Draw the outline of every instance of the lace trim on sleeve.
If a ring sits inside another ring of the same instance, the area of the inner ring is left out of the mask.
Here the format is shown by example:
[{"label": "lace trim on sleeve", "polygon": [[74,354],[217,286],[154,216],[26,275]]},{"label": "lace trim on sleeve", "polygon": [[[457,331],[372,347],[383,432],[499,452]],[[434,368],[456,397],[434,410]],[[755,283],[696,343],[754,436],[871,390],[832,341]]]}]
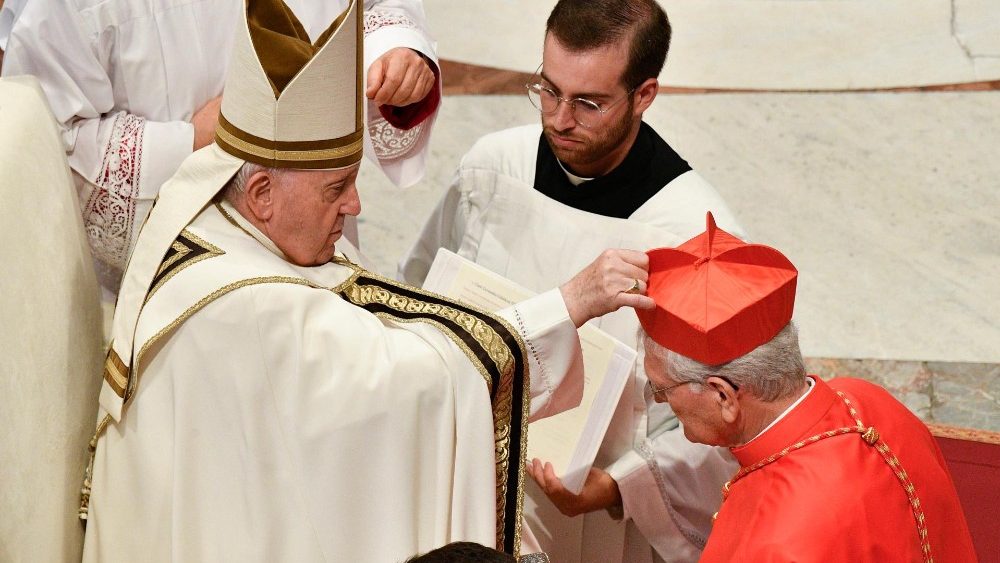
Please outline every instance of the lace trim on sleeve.
[{"label": "lace trim on sleeve", "polygon": [[[398,129],[381,116],[375,107],[370,107],[368,130],[375,152],[376,157],[381,161],[389,161],[406,157],[414,148],[420,139],[423,129],[422,124],[418,125],[407,130]],[[411,29],[417,29],[417,25],[405,15],[376,9],[365,12],[364,17],[364,33],[366,37],[377,30],[385,27],[396,26]]]},{"label": "lace trim on sleeve", "polygon": [[405,15],[387,11],[377,9],[364,12],[364,34],[366,37],[373,32],[383,27],[394,26],[400,26],[405,28],[416,29],[417,25]]},{"label": "lace trim on sleeve", "polygon": [[424,123],[419,124],[407,130],[403,130],[395,127],[391,124],[375,110],[369,113],[370,117],[368,126],[368,130],[377,158],[381,161],[389,161],[406,157],[417,145],[422,135],[424,128]]},{"label": "lace trim on sleeve", "polygon": [[93,181],[94,187],[83,208],[84,225],[94,256],[108,265],[123,270],[126,263],[134,227],[142,154],[142,141],[145,119],[123,112],[115,118],[111,136],[98,175]]},{"label": "lace trim on sleeve", "polygon": [[699,532],[681,515],[677,511],[673,505],[669,492],[652,449],[646,440],[639,449],[640,455],[645,459],[648,469],[654,477],[662,501],[670,517],[679,531],[689,542],[700,550],[704,550],[708,538]]}]

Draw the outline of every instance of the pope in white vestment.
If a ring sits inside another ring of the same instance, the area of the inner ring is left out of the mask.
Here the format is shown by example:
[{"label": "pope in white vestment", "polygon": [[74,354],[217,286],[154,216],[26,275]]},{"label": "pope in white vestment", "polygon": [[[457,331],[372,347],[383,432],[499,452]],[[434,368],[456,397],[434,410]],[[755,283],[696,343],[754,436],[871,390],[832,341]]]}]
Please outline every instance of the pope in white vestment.
[{"label": "pope in white vestment", "polygon": [[[80,515],[87,520],[84,561],[397,561],[456,540],[473,541],[518,554],[528,422],[578,404],[582,392],[581,354],[576,327],[588,318],[613,308],[582,310],[571,296],[597,293],[553,290],[495,315],[377,276],[333,253],[346,216],[361,211],[354,182],[362,152],[361,15],[354,1],[315,45],[294,36],[293,16],[273,0],[251,0],[237,37],[215,143],[190,156],[164,188],[139,237],[123,281],[104,372],[93,458],[85,483]],[[646,272],[627,267],[608,286],[619,287]],[[320,242],[317,260],[300,258],[309,242]],[[622,303],[643,304],[648,297],[617,293]]]},{"label": "pope in white vestment", "polygon": [[[574,406],[579,400],[579,348],[574,325],[557,290],[500,314],[507,324],[466,313],[439,299],[392,285],[342,260],[312,268],[294,267],[270,242],[223,202],[204,209],[173,243],[139,317],[133,356],[141,375],[126,415],[106,427],[95,454],[84,561],[394,561],[460,539],[495,546],[504,511],[497,513],[497,479],[511,478],[506,512],[514,515],[524,442],[520,421]],[[184,164],[227,168],[243,163],[212,145]],[[529,355],[495,336],[512,328],[537,355]],[[481,372],[501,366],[508,362],[507,382]],[[491,388],[497,408],[507,407],[494,428]],[[471,323],[472,330],[443,329],[444,323]],[[560,390],[561,381],[575,366],[571,383]],[[107,384],[102,403],[113,398]],[[499,469],[496,455],[508,456]],[[469,353],[488,358],[471,362]],[[518,374],[513,364],[527,362]]]},{"label": "pope in white vestment", "polygon": [[[731,211],[716,190],[694,171],[644,122],[635,145],[620,167],[607,176],[585,182],[576,179],[562,167],[543,138],[541,125],[521,126],[482,137],[464,157],[448,190],[426,223],[421,235],[400,266],[400,277],[409,283],[421,284],[439,247],[447,248],[530,289],[541,292],[558,285],[560,278],[585,266],[600,249],[611,247],[641,249],[678,245],[703,230],[704,215],[709,209],[730,232],[744,236]],[[532,482],[526,502],[526,518],[542,549],[550,553],[555,561],[627,562],[696,560],[711,529],[710,517],[721,501],[720,485],[736,470],[730,456],[717,449],[687,442],[671,410],[654,402],[647,389],[642,357],[641,328],[633,311],[621,310],[592,321],[600,328],[636,349],[640,353],[598,455],[596,466],[605,469],[617,482],[623,500],[624,526],[602,510],[571,519],[560,514]],[[617,217],[577,208],[603,191],[621,208],[632,207]],[[654,193],[647,199],[635,199],[635,192]]]},{"label": "pope in white vestment", "polygon": [[[222,93],[235,29],[242,18],[244,0],[34,0],[24,3],[15,0],[0,18],[0,36],[10,26],[2,71],[4,76],[28,74],[37,76],[63,129],[63,139],[77,186],[86,229],[104,288],[116,290],[132,244],[162,184],[174,174],[183,160],[192,153],[195,129],[191,122],[197,111]],[[423,176],[429,138],[440,99],[439,83],[421,104],[426,108],[395,119],[385,106],[366,101],[366,155],[398,186],[410,186]],[[428,34],[421,0],[368,0],[364,1],[365,70],[394,47],[407,47],[421,54],[434,68],[436,61],[434,43]],[[348,5],[348,0],[286,0],[313,41]],[[351,223],[347,234],[357,243]]]}]

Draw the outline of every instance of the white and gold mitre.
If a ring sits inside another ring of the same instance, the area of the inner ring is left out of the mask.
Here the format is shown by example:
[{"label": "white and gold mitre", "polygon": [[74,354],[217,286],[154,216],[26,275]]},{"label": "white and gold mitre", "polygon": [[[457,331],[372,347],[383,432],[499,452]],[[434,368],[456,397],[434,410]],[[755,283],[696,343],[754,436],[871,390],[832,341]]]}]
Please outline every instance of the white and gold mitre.
[{"label": "white and gold mitre", "polygon": [[351,0],[348,7],[315,42],[311,43],[303,26],[282,0],[247,0],[244,20],[236,33],[215,139],[220,148],[241,159],[274,168],[329,169],[350,166],[360,161],[363,151],[362,65],[363,57],[362,11],[359,0]]}]

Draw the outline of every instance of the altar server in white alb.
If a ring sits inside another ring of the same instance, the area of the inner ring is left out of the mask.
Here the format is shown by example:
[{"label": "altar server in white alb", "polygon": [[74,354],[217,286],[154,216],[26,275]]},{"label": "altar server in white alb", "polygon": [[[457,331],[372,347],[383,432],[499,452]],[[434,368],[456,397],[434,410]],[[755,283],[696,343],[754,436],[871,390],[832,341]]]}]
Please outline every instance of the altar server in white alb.
[{"label": "altar server in white alb", "polygon": [[[527,87],[528,98],[541,113],[541,124],[514,128],[482,137],[463,158],[454,180],[400,266],[400,276],[409,283],[421,284],[439,247],[448,248],[535,291],[548,290],[589,262],[600,249],[611,247],[642,249],[679,244],[702,231],[706,210],[731,232],[743,237],[743,231],[719,194],[641,118],[658,93],[657,77],[665,62],[671,30],[666,14],[651,0],[560,0],[548,19],[541,64]],[[643,368],[640,326],[634,316],[620,310],[596,321],[598,326],[639,351],[640,357],[623,394],[582,496],[570,495],[543,463],[533,468],[554,504],[536,486],[529,487],[526,514],[540,546],[559,562],[606,562],[696,561],[711,529],[711,517],[721,502],[720,487],[737,467],[726,452],[686,441],[671,410],[653,400]],[[657,466],[664,468],[664,479],[657,477]]]},{"label": "altar server in white alb", "polygon": [[[242,17],[244,0],[35,0],[25,3],[14,0],[12,8],[0,18],[0,36],[12,24],[3,65],[4,76],[31,74],[37,76],[64,131],[63,138],[77,186],[85,225],[103,287],[116,291],[129,251],[162,184],[171,177],[188,155],[212,141],[234,33]],[[366,154],[395,184],[406,187],[423,176],[429,136],[441,97],[433,40],[428,35],[421,0],[366,0],[364,13],[366,88]],[[286,0],[302,24],[295,30],[298,37],[316,41],[327,25],[347,7],[348,0]],[[348,236],[357,244],[354,221],[348,222]]]},{"label": "altar server in white alb", "polygon": [[362,153],[361,11],[357,2],[332,22],[315,46],[297,36],[295,16],[278,0],[251,0],[235,42],[215,142],[191,155],[165,186],[140,235],[123,279],[102,386],[96,436],[80,514],[87,519],[84,561],[399,561],[456,540],[472,541],[518,554],[528,420],[549,415],[579,403],[583,381],[577,325],[621,306],[652,307],[649,297],[620,290],[646,278],[644,254],[610,250],[563,286],[494,315],[372,274],[334,252],[346,218],[361,212],[355,182]]}]

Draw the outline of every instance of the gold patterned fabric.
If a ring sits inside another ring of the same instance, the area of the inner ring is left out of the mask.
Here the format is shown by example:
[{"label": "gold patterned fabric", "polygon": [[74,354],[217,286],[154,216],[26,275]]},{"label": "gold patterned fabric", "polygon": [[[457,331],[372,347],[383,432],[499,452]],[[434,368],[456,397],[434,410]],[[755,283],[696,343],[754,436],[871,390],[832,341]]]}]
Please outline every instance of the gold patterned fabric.
[{"label": "gold patterned fabric", "polygon": [[496,468],[497,529],[496,544],[498,548],[515,556],[519,554],[525,474],[524,468],[527,456],[527,427],[530,407],[529,378],[524,342],[518,333],[501,318],[457,301],[390,280],[367,271],[348,261],[337,259],[338,263],[351,267],[355,272],[347,281],[333,290],[344,299],[381,318],[387,318],[397,322],[425,322],[435,326],[456,343],[483,376],[488,388],[493,409]]},{"label": "gold patterned fabric", "polygon": [[179,272],[203,260],[226,254],[221,249],[184,229],[180,234],[169,249],[153,281],[152,286],[146,297],[147,302],[160,287]]},{"label": "gold patterned fabric", "polygon": [[125,391],[128,384],[130,370],[124,363],[114,349],[113,346],[109,346],[104,368],[103,375],[104,379],[119,397],[124,397]]}]

